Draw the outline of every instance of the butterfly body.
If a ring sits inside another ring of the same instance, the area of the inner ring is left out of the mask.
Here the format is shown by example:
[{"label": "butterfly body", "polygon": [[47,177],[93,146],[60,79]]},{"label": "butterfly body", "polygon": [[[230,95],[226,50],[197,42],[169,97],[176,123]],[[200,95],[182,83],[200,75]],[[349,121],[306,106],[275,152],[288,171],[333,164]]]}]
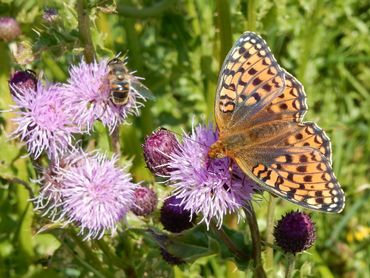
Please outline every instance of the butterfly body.
[{"label": "butterfly body", "polygon": [[246,32],[237,41],[227,56],[220,74],[215,104],[215,111],[216,121],[219,131],[219,138],[210,148],[208,157],[215,158],[228,157],[237,163],[246,174],[265,189],[287,200],[307,208],[328,212],[340,212],[344,206],[344,194],[333,172],[331,164],[331,142],[322,129],[314,123],[301,121],[307,110],[306,97],[301,83],[279,66],[264,40],[252,32]]}]

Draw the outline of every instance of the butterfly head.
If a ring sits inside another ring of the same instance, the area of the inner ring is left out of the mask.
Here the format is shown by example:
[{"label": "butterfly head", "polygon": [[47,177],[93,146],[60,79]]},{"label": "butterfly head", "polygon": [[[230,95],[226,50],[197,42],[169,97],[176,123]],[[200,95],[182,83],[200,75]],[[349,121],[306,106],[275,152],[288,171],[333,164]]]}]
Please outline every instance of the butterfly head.
[{"label": "butterfly head", "polygon": [[211,158],[222,158],[226,157],[226,149],[223,143],[219,140],[213,144],[211,145],[209,150],[208,152],[208,156]]}]

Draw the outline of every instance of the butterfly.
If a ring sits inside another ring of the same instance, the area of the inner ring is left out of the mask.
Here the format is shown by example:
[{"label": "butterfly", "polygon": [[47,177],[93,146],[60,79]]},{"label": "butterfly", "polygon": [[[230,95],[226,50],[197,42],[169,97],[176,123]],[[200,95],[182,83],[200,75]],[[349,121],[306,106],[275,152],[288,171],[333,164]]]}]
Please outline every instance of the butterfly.
[{"label": "butterfly", "polygon": [[345,198],[344,193],[333,172],[331,153],[331,143],[324,131],[313,122],[303,122],[303,117],[307,110],[306,97],[303,86],[296,78],[280,67],[266,43],[261,37],[252,32],[245,32],[235,43],[225,59],[219,77],[215,105],[215,118],[219,133],[219,138],[210,148],[208,154],[210,158],[217,158],[228,157],[235,161],[245,174],[266,190],[289,201],[306,208],[327,212],[341,212],[345,204]]}]

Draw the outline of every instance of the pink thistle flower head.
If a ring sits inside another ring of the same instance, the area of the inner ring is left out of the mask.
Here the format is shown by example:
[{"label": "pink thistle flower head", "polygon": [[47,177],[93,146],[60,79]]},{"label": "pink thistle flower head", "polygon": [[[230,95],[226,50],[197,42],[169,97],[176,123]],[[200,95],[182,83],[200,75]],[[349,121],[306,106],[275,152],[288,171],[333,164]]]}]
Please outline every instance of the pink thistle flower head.
[{"label": "pink thistle flower head", "polygon": [[21,30],[19,25],[17,21],[14,18],[10,17],[0,17],[0,39],[2,39],[7,42],[15,39],[21,34]]},{"label": "pink thistle flower head", "polygon": [[116,126],[125,122],[128,115],[133,114],[138,115],[139,109],[143,104],[139,101],[145,101],[145,98],[134,89],[130,89],[128,102],[124,105],[117,105],[112,102],[111,95],[111,90],[108,78],[109,71],[108,60],[104,59],[99,62],[95,62],[88,64],[83,61],[70,69],[70,77],[66,86],[66,101],[73,118],[77,125],[89,131],[92,129],[95,120],[99,120],[112,131]]},{"label": "pink thistle flower head", "polygon": [[26,143],[29,152],[35,159],[39,157],[44,150],[50,159],[55,160],[67,150],[72,145],[72,133],[77,130],[66,111],[64,101],[62,87],[58,84],[51,84],[44,86],[39,81],[35,89],[26,87],[16,87],[18,94],[13,97],[17,105],[11,106],[18,116],[12,120],[17,123],[17,128],[13,133],[13,137],[18,137]]},{"label": "pink thistle flower head", "polygon": [[63,176],[63,185],[61,191],[63,202],[63,214],[67,221],[78,225],[81,229],[80,234],[86,234],[85,239],[101,238],[108,229],[113,235],[116,230],[118,222],[123,218],[133,205],[134,197],[134,193],[136,185],[131,182],[131,175],[116,166],[117,158],[109,159],[105,156],[101,154],[82,154],[81,160],[79,160],[77,165],[66,169],[60,169]]},{"label": "pink thistle flower head", "polygon": [[218,226],[222,225],[224,215],[231,213],[238,213],[240,208],[244,207],[248,202],[252,200],[252,194],[255,189],[255,184],[238,168],[236,164],[232,164],[232,170],[229,169],[231,162],[229,158],[215,159],[209,158],[208,153],[210,146],[217,140],[218,134],[210,127],[206,127],[201,125],[193,129],[192,135],[185,135],[182,143],[178,149],[172,154],[170,163],[172,170],[168,181],[174,188],[174,194],[181,199],[185,209],[189,210],[193,214],[203,214],[201,222],[205,222],[208,227],[211,220],[215,219]]}]

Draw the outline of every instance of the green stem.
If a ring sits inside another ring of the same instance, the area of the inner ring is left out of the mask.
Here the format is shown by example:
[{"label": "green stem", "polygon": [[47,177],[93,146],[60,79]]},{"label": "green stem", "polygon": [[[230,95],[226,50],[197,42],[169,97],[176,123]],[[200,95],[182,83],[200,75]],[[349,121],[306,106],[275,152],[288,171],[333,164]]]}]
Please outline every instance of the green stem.
[{"label": "green stem", "polygon": [[256,31],[256,5],[255,0],[250,0],[248,1],[248,5],[247,16],[248,16],[247,21],[247,30],[252,31]]},{"label": "green stem", "polygon": [[250,256],[243,251],[238,248],[235,244],[225,232],[222,228],[221,226],[220,230],[212,221],[211,223],[211,228],[216,235],[223,241],[230,251],[234,254],[240,259],[249,260],[250,258]]},{"label": "green stem", "polygon": [[34,198],[34,194],[32,189],[30,185],[26,182],[16,177],[9,178],[1,177],[0,175],[0,180],[3,180],[10,184],[17,184],[21,185],[28,191],[29,197],[29,198],[33,199]]},{"label": "green stem", "polygon": [[292,278],[294,273],[295,263],[295,255],[291,254],[290,254],[286,256],[287,264],[286,269],[285,278]]},{"label": "green stem", "polygon": [[274,220],[274,216],[276,200],[277,200],[274,196],[270,194],[269,198],[268,207],[268,212],[266,222],[267,222],[266,233],[266,264],[266,268],[268,272],[273,273],[274,263],[274,255],[272,246],[273,242]]},{"label": "green stem", "polygon": [[102,239],[101,240],[97,240],[96,243],[103,252],[106,257],[108,258],[109,262],[113,263],[116,267],[125,271],[127,277],[137,277],[136,273],[134,268],[124,260],[116,255],[111,249],[106,242]]},{"label": "green stem", "polygon": [[69,250],[76,258],[77,261],[83,266],[87,269],[94,273],[96,277],[102,278],[106,277],[100,270],[96,269],[96,266],[93,266],[78,256],[75,256],[77,254],[75,253],[73,245],[68,241],[70,240],[65,239],[64,244]]},{"label": "green stem", "polygon": [[249,227],[253,246],[252,256],[253,256],[255,271],[254,269],[255,275],[255,277],[262,277],[262,278],[266,277],[265,271],[264,271],[262,262],[261,253],[261,242],[259,230],[255,213],[252,205],[250,205],[248,209],[245,210],[245,212]]},{"label": "green stem", "polygon": [[113,131],[110,136],[110,143],[111,151],[119,157],[120,157],[121,152],[120,137],[120,128],[118,125]]},{"label": "green stem", "polygon": [[149,7],[141,8],[142,9],[122,4],[120,4],[117,8],[118,14],[127,17],[141,18],[145,18],[158,16],[164,12],[166,10],[172,5],[176,3],[176,1],[172,0],[164,0],[162,1],[157,3]]},{"label": "green stem", "polygon": [[80,35],[80,39],[83,45],[84,49],[84,54],[86,62],[86,63],[90,63],[93,62],[96,57],[91,35],[90,26],[90,21],[88,12],[87,8],[87,4],[86,0],[77,0],[76,4],[76,8],[78,16],[78,27]]},{"label": "green stem", "polygon": [[218,16],[217,17],[217,29],[219,30],[220,50],[220,68],[221,68],[224,60],[230,49],[232,45],[232,31],[231,26],[230,5],[229,0],[217,0],[216,3],[216,8]]},{"label": "green stem", "polygon": [[99,272],[103,273],[109,277],[110,276],[109,272],[106,271],[102,265],[101,261],[97,258],[93,252],[92,253],[91,247],[86,245],[86,242],[82,241],[80,237],[76,236],[75,231],[71,230],[68,231],[69,236],[74,242],[80,248],[84,254],[86,258],[94,267],[94,268],[98,269]]}]

